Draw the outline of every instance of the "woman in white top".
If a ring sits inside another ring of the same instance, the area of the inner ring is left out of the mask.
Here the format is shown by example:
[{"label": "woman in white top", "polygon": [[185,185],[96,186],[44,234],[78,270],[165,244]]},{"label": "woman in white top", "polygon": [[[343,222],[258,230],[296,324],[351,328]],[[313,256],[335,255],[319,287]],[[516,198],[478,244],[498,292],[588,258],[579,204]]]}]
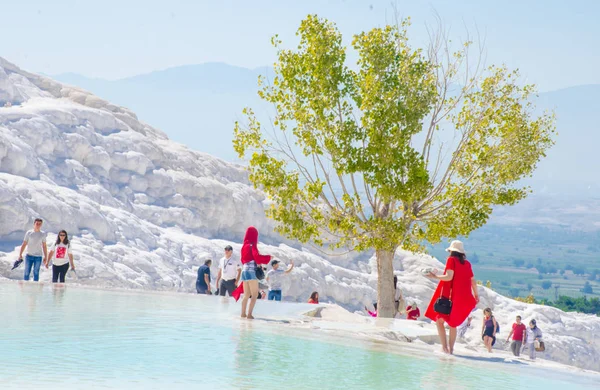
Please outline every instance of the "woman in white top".
[{"label": "woman in white top", "polygon": [[[70,244],[66,230],[61,230],[58,235],[56,242],[52,247],[48,257],[52,260],[53,265],[52,272],[53,273],[52,280],[53,284],[58,282],[64,283],[66,274],[69,269],[69,263],[72,270],[75,271],[72,252],[71,254]],[[45,267],[48,268],[49,260]]]},{"label": "woman in white top", "polygon": [[[536,348],[542,340],[542,333],[541,329],[537,327],[536,320],[532,319],[529,324],[525,337],[525,344],[529,351],[529,356],[531,360],[535,360],[536,356]],[[525,346],[522,348],[525,349]]]},{"label": "woman in white top", "polygon": [[395,297],[394,295],[395,307],[396,311],[395,314],[395,318],[400,318],[400,314],[404,311],[405,304],[401,289],[399,287],[398,283],[398,279],[396,275],[394,275],[394,281]]}]

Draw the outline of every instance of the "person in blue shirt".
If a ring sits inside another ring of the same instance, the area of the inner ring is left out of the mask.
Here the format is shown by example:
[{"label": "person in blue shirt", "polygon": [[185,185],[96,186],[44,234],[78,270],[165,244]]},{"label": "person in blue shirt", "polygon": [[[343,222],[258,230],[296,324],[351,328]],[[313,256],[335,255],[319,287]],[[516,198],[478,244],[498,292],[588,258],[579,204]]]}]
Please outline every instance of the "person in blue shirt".
[{"label": "person in blue shirt", "polygon": [[211,258],[205,261],[204,265],[200,266],[198,270],[198,277],[196,283],[196,289],[198,294],[204,294],[211,295],[210,280],[210,267],[212,263]]},{"label": "person in blue shirt", "polygon": [[276,260],[271,261],[272,270],[269,271],[266,276],[266,279],[269,285],[268,301],[269,300],[281,301],[282,295],[282,278],[284,274],[289,274],[294,267],[293,259],[290,263],[290,266],[287,270],[279,269],[279,265],[280,261]]}]

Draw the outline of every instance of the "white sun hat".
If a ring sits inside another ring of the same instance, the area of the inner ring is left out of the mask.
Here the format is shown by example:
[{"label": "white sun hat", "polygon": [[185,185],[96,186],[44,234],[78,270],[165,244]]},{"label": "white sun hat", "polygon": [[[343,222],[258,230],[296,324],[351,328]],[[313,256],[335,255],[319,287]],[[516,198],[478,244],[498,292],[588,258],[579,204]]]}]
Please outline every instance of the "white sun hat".
[{"label": "white sun hat", "polygon": [[458,252],[464,254],[465,254],[464,246],[462,242],[458,240],[454,240],[453,242],[452,240],[450,247],[446,249],[446,251],[451,252]]}]

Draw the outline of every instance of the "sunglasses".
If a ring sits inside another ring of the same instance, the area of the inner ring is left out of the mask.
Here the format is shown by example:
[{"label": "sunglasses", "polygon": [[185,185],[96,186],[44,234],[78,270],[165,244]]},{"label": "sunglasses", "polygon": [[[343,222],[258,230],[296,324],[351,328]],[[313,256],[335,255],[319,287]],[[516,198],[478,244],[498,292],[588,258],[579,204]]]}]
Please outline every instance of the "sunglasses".
[{"label": "sunglasses", "polygon": [[63,234],[59,234],[59,237],[64,237],[67,235]]}]

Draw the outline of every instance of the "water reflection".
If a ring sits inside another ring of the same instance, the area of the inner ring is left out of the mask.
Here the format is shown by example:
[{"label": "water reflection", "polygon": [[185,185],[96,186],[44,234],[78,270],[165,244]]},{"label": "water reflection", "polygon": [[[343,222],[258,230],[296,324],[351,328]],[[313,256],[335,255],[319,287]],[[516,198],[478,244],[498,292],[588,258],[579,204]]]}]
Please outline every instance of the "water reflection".
[{"label": "water reflection", "polygon": [[62,306],[65,295],[66,290],[66,286],[63,284],[53,284],[52,289],[53,295],[53,299],[54,303],[58,306]]}]

